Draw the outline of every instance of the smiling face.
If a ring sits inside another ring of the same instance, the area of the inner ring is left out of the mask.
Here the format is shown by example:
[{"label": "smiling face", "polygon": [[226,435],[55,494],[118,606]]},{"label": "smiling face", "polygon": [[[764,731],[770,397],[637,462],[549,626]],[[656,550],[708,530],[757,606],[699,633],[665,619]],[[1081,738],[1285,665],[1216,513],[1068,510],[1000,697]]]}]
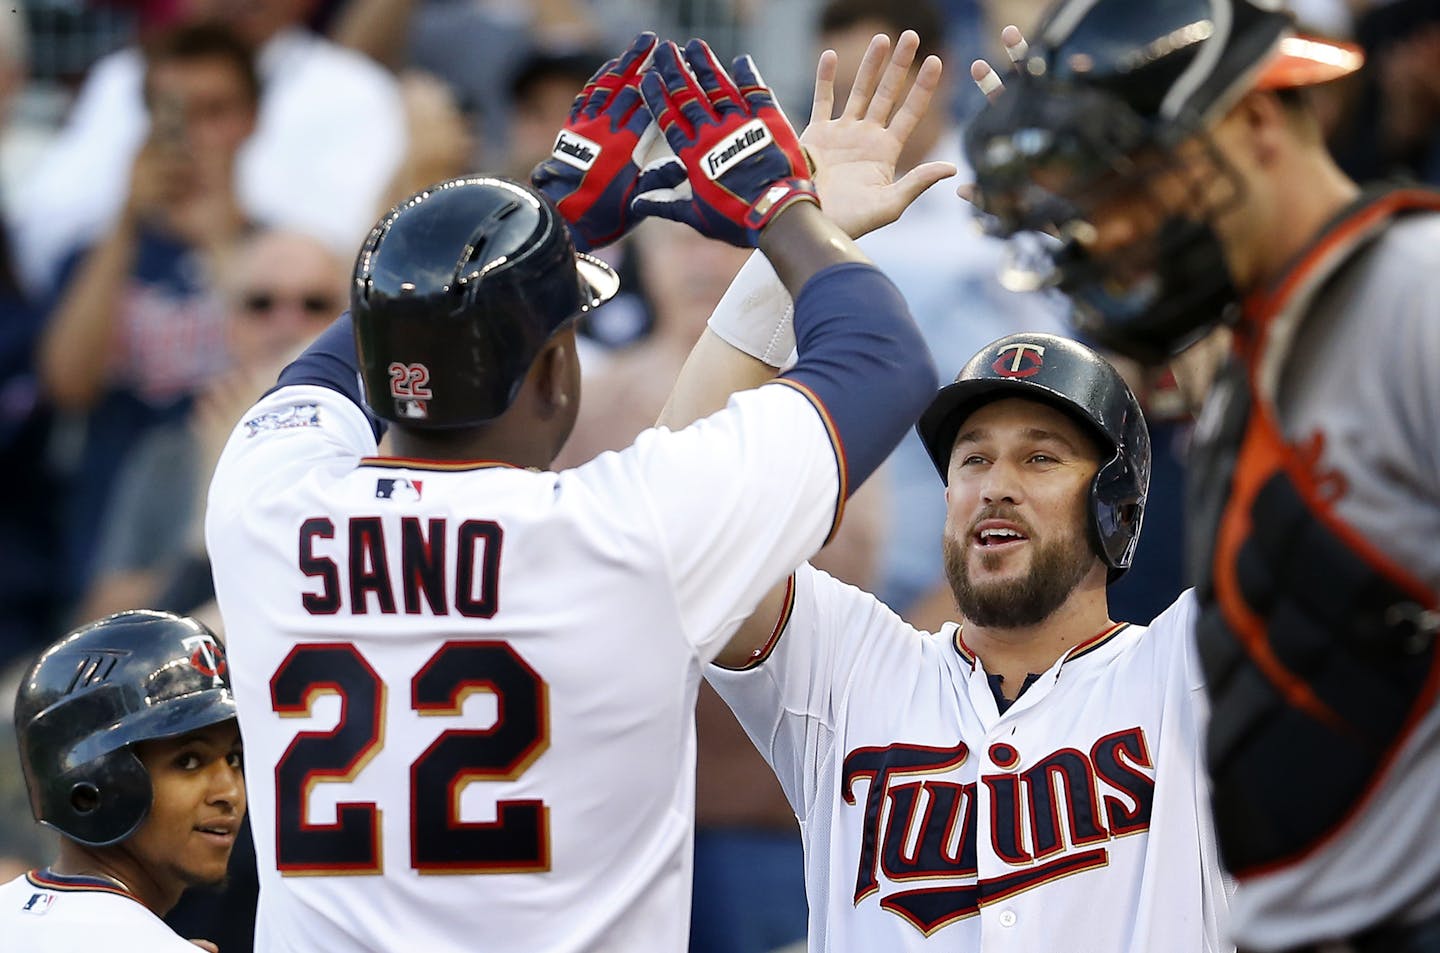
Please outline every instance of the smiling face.
[{"label": "smiling face", "polygon": [[188,886],[221,884],[225,880],[228,862],[246,807],[241,741],[237,722],[230,720],[176,738],[140,742],[134,748],[150,776],[153,794],[150,812],[143,826],[122,845],[158,888],[177,895]]},{"label": "smiling face", "polygon": [[944,545],[947,575],[964,619],[976,625],[997,628],[1016,628],[1034,625],[1051,616],[1089,575],[1098,573],[1102,585],[1105,568],[1089,542],[1087,526],[1089,489],[1100,465],[1099,447],[1079,423],[1052,406],[1024,399],[1004,398],[982,406],[960,426],[948,470],[947,515]]}]

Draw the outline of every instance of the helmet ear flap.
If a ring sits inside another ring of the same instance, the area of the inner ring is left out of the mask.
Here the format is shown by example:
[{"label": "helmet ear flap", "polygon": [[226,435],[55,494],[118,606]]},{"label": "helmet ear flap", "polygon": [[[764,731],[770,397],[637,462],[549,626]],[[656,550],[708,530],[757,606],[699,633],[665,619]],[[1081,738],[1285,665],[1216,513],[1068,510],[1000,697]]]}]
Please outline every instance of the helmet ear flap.
[{"label": "helmet ear flap", "polygon": [[129,837],[142,825],[149,813],[152,797],[152,787],[148,773],[132,750],[127,748],[115,752],[77,772],[62,778],[62,783],[77,778],[69,786],[69,795],[59,812],[64,821],[48,820],[50,824],[78,842],[97,847],[112,845]]},{"label": "helmet ear flap", "polygon": [[1118,452],[1101,467],[1093,480],[1090,495],[1093,538],[1098,553],[1111,570],[1109,577],[1111,581],[1119,577],[1131,564],[1138,543],[1147,493],[1141,478],[1123,452]]},{"label": "helmet ear flap", "polygon": [[149,775],[136,754],[128,746],[71,768],[64,764],[74,737],[72,726],[66,725],[64,706],[60,706],[32,722],[27,732],[23,754],[27,774],[42,780],[30,786],[32,812],[40,822],[83,844],[98,847],[114,844],[130,836],[147,818],[153,796]]}]

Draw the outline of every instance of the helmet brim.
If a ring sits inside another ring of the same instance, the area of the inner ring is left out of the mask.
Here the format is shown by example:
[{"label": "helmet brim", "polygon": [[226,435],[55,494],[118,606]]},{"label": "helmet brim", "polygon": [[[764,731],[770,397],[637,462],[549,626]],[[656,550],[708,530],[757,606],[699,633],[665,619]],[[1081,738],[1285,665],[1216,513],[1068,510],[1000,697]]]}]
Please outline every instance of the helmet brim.
[{"label": "helmet brim", "polygon": [[575,256],[577,272],[581,282],[583,299],[580,311],[583,313],[598,307],[613,298],[619,289],[621,280],[618,274],[609,264],[594,256],[584,253],[577,252]]},{"label": "helmet brim", "polygon": [[1258,90],[1274,90],[1303,87],[1329,82],[1354,73],[1363,66],[1365,57],[1361,47],[1353,43],[1307,36],[1293,35],[1285,37],[1279,42],[1276,55],[1268,62],[1261,72],[1256,85]]},{"label": "helmet brim", "polygon": [[123,747],[144,741],[172,738],[236,718],[236,707],[233,695],[228,688],[216,688],[165,701],[146,712],[128,716],[104,729],[90,733],[65,754],[64,765],[67,770],[89,763]]}]

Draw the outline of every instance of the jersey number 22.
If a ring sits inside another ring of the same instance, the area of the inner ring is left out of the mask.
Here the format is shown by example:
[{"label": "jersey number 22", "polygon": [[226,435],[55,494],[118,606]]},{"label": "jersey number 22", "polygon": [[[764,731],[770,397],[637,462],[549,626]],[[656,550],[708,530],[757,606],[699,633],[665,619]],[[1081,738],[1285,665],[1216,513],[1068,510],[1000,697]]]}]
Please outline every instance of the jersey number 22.
[{"label": "jersey number 22", "polygon": [[[450,641],[434,653],[410,682],[411,708],[423,715],[459,715],[466,695],[479,690],[497,695],[497,721],[487,729],[451,729],[442,731],[410,767],[410,866],[422,874],[538,873],[551,867],[547,808],[539,799],[499,800],[493,822],[464,822],[459,818],[460,792],[470,781],[514,781],[549,745],[547,685],[507,643],[496,641]],[[351,782],[383,745],[386,685],[353,643],[338,642],[296,645],[270,680],[272,708],[282,716],[307,716],[317,695],[333,692],[341,697],[340,719],[332,730],[299,732],[280,758],[275,770],[277,805],[276,862],[281,874],[380,874],[383,868],[379,809],[374,802],[337,804],[335,823],[318,824],[307,821],[307,796],[316,782]]]}]

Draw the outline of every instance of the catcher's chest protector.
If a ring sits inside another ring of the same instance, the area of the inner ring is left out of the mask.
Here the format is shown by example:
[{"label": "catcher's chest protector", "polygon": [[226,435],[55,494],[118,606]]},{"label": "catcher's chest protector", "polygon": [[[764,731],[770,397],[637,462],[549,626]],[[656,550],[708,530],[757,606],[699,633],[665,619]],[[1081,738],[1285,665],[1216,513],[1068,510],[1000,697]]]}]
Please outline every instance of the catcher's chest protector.
[{"label": "catcher's chest protector", "polygon": [[1286,279],[1285,288],[1237,337],[1236,355],[1214,386],[1195,438],[1187,502],[1191,571],[1203,609],[1197,627],[1199,649],[1213,708],[1206,744],[1218,833],[1225,867],[1243,876],[1297,860],[1333,834],[1368,794],[1440,687],[1439,606],[1427,587],[1335,515],[1305,459],[1284,438],[1260,368],[1279,368],[1288,356],[1273,331],[1278,322],[1302,322],[1313,290],[1404,210],[1440,208],[1440,194],[1410,191],[1370,195],[1330,229]]}]

